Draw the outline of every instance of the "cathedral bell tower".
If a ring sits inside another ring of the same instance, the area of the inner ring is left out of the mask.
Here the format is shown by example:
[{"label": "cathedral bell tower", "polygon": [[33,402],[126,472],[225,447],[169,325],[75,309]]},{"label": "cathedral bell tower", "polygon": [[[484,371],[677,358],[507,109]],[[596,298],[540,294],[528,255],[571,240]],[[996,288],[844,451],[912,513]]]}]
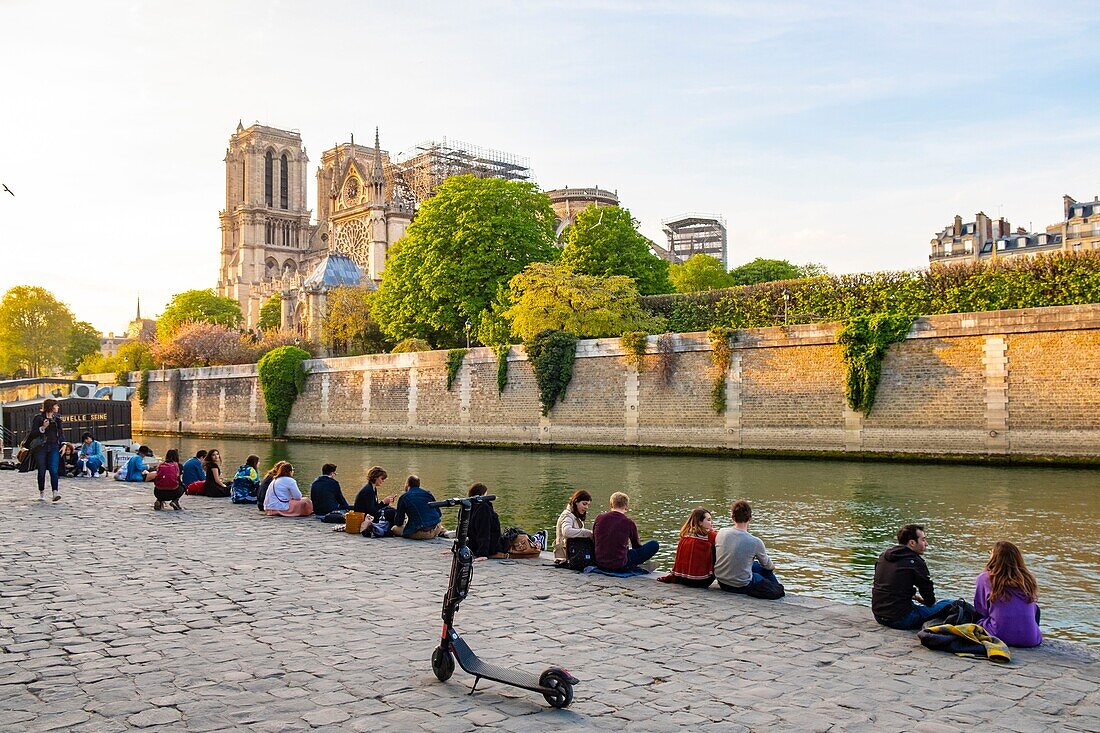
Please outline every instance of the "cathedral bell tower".
[{"label": "cathedral bell tower", "polygon": [[299,133],[255,124],[247,128],[239,123],[230,140],[224,161],[226,166],[226,207],[220,213],[222,240],[218,295],[235,299],[240,303],[246,328],[254,328],[258,321],[260,308],[279,280],[297,276],[308,253],[312,231],[310,224],[311,211],[306,208],[306,185],[308,158]]}]

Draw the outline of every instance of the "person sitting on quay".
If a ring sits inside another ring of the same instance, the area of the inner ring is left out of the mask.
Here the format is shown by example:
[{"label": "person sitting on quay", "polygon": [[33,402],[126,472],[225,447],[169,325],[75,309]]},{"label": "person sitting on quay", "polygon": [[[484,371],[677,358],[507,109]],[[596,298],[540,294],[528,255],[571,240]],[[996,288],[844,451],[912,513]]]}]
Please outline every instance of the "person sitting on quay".
[{"label": "person sitting on quay", "polygon": [[767,599],[776,599],[783,596],[784,592],[774,572],[774,565],[767,553],[763,542],[747,530],[753,516],[751,505],[746,500],[738,500],[731,505],[731,517],[734,523],[733,527],[726,527],[718,532],[715,541],[715,575],[722,590]]},{"label": "person sitting on quay", "polygon": [[141,445],[133,456],[128,461],[122,470],[122,480],[129,482],[149,482],[155,480],[157,472],[148,468],[143,459],[154,457],[153,451],[147,446]]},{"label": "person sitting on quay", "polygon": [[340,485],[335,476],[337,469],[336,464],[326,463],[321,467],[321,474],[310,485],[310,498],[312,502],[315,516],[322,521],[330,523],[343,523],[345,514],[351,507],[344,496]]},{"label": "person sitting on quay", "polygon": [[208,452],[204,462],[203,469],[205,473],[205,478],[202,488],[201,494],[208,497],[225,498],[230,496],[229,485],[223,481],[220,466],[221,459],[220,450],[213,449]]},{"label": "person sitting on quay", "polygon": [[390,531],[393,535],[416,540],[425,540],[448,535],[441,522],[442,516],[438,508],[430,507],[429,503],[437,500],[428,490],[422,488],[419,476],[412,475],[407,478],[404,492],[396,503],[394,519]]},{"label": "person sitting on quay", "polygon": [[628,495],[622,492],[614,492],[610,498],[610,511],[604,512],[597,516],[593,525],[593,536],[595,548],[594,557],[597,567],[607,572],[630,572],[648,562],[659,551],[659,543],[654,540],[641,543],[635,522],[628,517],[629,501]]},{"label": "person sitting on quay", "polygon": [[269,488],[282,466],[288,462],[284,461],[278,461],[272,467],[264,476],[261,480],[257,492],[257,504],[259,512],[264,512],[264,505],[266,494]]},{"label": "person sitting on quay", "polygon": [[978,617],[976,623],[981,626],[990,634],[1015,647],[1039,647],[1043,639],[1039,625],[1040,611],[1037,605],[1038,591],[1036,579],[1027,568],[1020,550],[1012,542],[998,541],[993,547],[984,571],[977,578],[974,599],[974,606]]},{"label": "person sitting on quay", "polygon": [[207,455],[207,450],[199,450],[194,456],[190,458],[183,464],[182,483],[186,487],[196,482],[205,482],[206,476],[203,466]]},{"label": "person sitting on quay", "polygon": [[258,469],[259,456],[254,454],[248,456],[244,465],[239,467],[230,485],[232,503],[239,504],[249,504],[257,502],[257,492],[260,480]]},{"label": "person sitting on quay", "polygon": [[79,462],[77,450],[73,444],[66,442],[62,442],[59,457],[59,470],[61,475],[67,477],[76,477],[82,470]]},{"label": "person sitting on quay", "polygon": [[82,468],[82,474],[97,477],[106,465],[106,456],[101,444],[88,432],[84,432],[81,437],[81,445],[79,451],[79,458]]},{"label": "person sitting on quay", "polygon": [[[498,559],[507,557],[507,549],[503,545],[499,515],[495,511],[491,502],[472,502],[469,518],[468,539],[467,544],[473,555],[476,562],[490,558]],[[468,497],[487,495],[487,487],[481,483],[474,483],[468,490]]]},{"label": "person sitting on quay", "polygon": [[897,532],[897,544],[883,552],[876,560],[872,590],[872,613],[879,624],[901,630],[919,630],[924,622],[941,614],[953,602],[949,600],[936,601],[933,583],[923,555],[928,548],[923,525],[906,524]]},{"label": "person sitting on quay", "polygon": [[715,546],[717,533],[714,529],[712,512],[702,507],[694,508],[681,529],[673,569],[668,575],[658,578],[662,582],[676,583],[693,587],[708,588],[714,582]]},{"label": "person sitting on quay", "polygon": [[169,503],[174,510],[181,510],[179,499],[185,494],[185,489],[181,483],[182,467],[179,462],[179,450],[171,449],[166,452],[164,461],[158,465],[155,477],[153,481],[155,502],[153,508],[157,511],[161,510],[165,502]]},{"label": "person sitting on quay", "polygon": [[384,519],[393,525],[396,514],[393,504],[397,497],[392,495],[380,499],[378,491],[388,477],[387,471],[378,466],[373,466],[368,470],[366,483],[357,494],[353,507],[354,511],[363,513],[369,517],[372,523]]},{"label": "person sitting on quay", "polygon": [[584,527],[588,508],[592,499],[590,493],[585,490],[577,490],[570,498],[557,520],[555,527],[555,538],[553,548],[555,563],[562,564],[568,562],[567,545],[569,540],[579,538],[592,538],[592,530]]},{"label": "person sitting on quay", "polygon": [[265,495],[264,504],[265,513],[269,516],[298,517],[306,517],[313,514],[313,506],[310,499],[304,498],[293,476],[294,470],[293,465],[288,462],[282,462]]}]

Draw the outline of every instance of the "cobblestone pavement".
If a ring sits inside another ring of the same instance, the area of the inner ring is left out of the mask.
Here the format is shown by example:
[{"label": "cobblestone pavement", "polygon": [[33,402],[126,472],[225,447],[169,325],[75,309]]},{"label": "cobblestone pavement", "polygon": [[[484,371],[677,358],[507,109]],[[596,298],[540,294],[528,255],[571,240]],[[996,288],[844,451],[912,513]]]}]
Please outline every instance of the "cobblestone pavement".
[{"label": "cobblestone pavement", "polygon": [[411,731],[455,732],[484,727],[509,731],[630,730],[953,731],[976,727],[1012,731],[1067,730],[1100,731],[1100,665],[1089,648],[1065,644],[1014,652],[1013,664],[1005,667],[924,650],[912,635],[876,627],[866,610],[794,598],[771,602],[632,579],[581,576],[536,562],[477,563],[472,594],[458,614],[459,628],[480,655],[538,671],[548,663],[563,664],[581,679],[572,708],[554,711],[536,694],[483,681],[475,695],[467,695],[472,679],[459,669],[447,684],[437,682],[429,669],[449,560],[447,543],[375,540],[335,533],[315,520],[268,518],[224,500],[186,497],[183,512],[152,512],[151,490],[104,480],[64,481],[60,504],[38,503],[32,477],[2,472],[0,487],[0,731]]}]

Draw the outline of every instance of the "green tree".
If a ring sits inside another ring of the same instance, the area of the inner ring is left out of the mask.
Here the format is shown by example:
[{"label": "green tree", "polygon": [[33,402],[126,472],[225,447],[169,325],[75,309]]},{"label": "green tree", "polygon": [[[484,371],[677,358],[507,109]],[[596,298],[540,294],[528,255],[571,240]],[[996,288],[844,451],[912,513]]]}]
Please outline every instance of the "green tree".
[{"label": "green tree", "polygon": [[109,357],[99,352],[85,356],[79,363],[74,370],[76,374],[80,375],[112,373],[117,373],[120,369],[119,362],[117,357]]},{"label": "green tree", "polygon": [[157,320],[157,337],[162,340],[170,338],[185,322],[201,322],[225,326],[229,328],[239,328],[243,318],[238,301],[231,298],[216,296],[213,290],[191,290],[175,295]]},{"label": "green tree", "polygon": [[668,293],[673,291],[668,275],[668,263],[650,252],[648,239],[637,231],[637,223],[626,208],[614,207],[597,207],[592,205],[580,213],[570,228],[567,242],[561,253],[560,262],[579,274],[597,276],[621,275],[633,279],[639,292],[646,295]]},{"label": "green tree", "polygon": [[703,254],[696,254],[681,264],[669,264],[668,277],[677,293],[684,293],[704,291],[731,287],[735,284],[732,276],[724,270],[720,260],[712,256]]},{"label": "green tree", "polygon": [[829,274],[828,270],[824,264],[810,262],[798,267],[801,278],[808,278],[824,276]]},{"label": "green tree", "polygon": [[269,299],[264,302],[260,309],[259,318],[257,324],[258,329],[262,331],[277,330],[281,327],[282,301],[281,296],[277,294],[273,294]]},{"label": "green tree", "polygon": [[98,353],[101,347],[101,339],[99,331],[89,323],[84,321],[78,321],[73,324],[69,334],[69,339],[66,349],[63,367],[66,371],[74,371],[83,359],[92,354]]},{"label": "green tree", "polygon": [[562,330],[581,338],[617,335],[627,331],[645,330],[650,331],[662,330],[659,320],[647,315],[641,308],[634,282],[626,276],[599,277],[574,273],[564,266],[557,266],[546,263],[534,263],[510,281],[510,297],[513,304],[502,314],[511,324],[512,333],[527,342],[543,330]]},{"label": "green tree", "polygon": [[0,301],[0,370],[11,375],[23,369],[31,376],[40,376],[65,363],[74,319],[68,307],[44,288],[32,286],[17,286],[8,290]]},{"label": "green tree", "polygon": [[729,273],[732,277],[735,285],[750,285],[767,282],[794,279],[803,277],[801,269],[786,260],[757,258],[752,261],[733,269]]},{"label": "green tree", "polygon": [[376,295],[375,291],[360,287],[337,287],[328,292],[326,299],[326,312],[321,325],[321,339],[326,348],[337,354],[381,353],[387,351],[391,345],[372,314],[372,304]]},{"label": "green tree", "polygon": [[463,345],[467,320],[475,330],[479,314],[485,309],[501,284],[506,283],[530,262],[550,260],[553,255],[554,218],[549,199],[530,183],[479,178],[467,175],[448,178],[420,209],[404,237],[391,250],[381,287],[373,305],[374,315],[385,333],[395,340],[416,337],[427,339],[438,347]]}]

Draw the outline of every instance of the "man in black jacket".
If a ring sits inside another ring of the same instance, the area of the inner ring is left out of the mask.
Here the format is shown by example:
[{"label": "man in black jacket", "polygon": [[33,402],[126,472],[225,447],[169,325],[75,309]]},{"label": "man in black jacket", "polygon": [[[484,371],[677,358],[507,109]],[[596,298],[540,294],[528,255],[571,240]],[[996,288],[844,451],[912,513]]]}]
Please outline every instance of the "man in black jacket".
[{"label": "man in black jacket", "polygon": [[884,551],[876,561],[872,593],[872,611],[877,623],[903,631],[920,629],[925,621],[938,615],[951,604],[950,600],[936,601],[933,583],[927,566],[922,556],[927,548],[924,529],[922,525],[911,524],[901,527],[897,536],[898,544]]},{"label": "man in black jacket", "polygon": [[322,466],[322,474],[312,482],[310,489],[310,497],[313,503],[315,515],[323,521],[333,523],[342,523],[344,514],[351,508],[342,493],[341,487],[335,477],[337,465],[328,463]]}]

